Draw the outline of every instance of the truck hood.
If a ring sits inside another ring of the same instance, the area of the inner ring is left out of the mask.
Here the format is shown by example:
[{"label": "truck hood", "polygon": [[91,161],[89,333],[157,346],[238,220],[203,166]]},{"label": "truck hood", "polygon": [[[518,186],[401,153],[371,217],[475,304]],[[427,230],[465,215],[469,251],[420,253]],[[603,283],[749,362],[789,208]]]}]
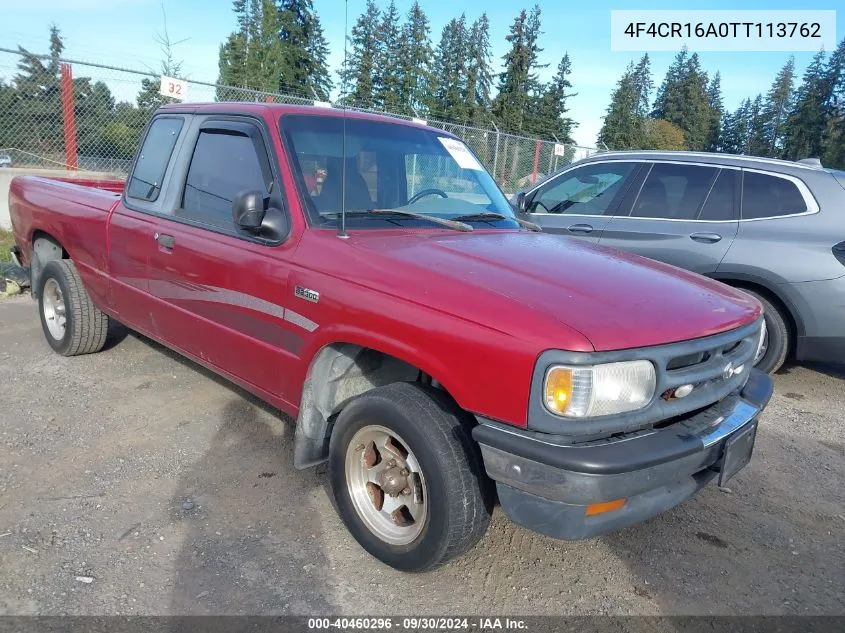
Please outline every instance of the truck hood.
[{"label": "truck hood", "polygon": [[[576,239],[545,234],[509,231],[477,231],[472,234],[398,230],[356,232],[347,244],[368,253],[358,261],[366,260],[380,268],[378,278],[364,274],[371,281],[378,279],[395,293],[400,286],[402,297],[506,330],[510,323],[496,323],[503,313],[520,320],[518,329],[530,328],[533,317],[538,328],[555,321],[583,335],[597,352],[662,344],[702,337],[738,327],[756,319],[762,311],[758,302],[746,294],[711,279],[635,255],[587,243]],[[485,314],[474,314],[483,308]]]}]

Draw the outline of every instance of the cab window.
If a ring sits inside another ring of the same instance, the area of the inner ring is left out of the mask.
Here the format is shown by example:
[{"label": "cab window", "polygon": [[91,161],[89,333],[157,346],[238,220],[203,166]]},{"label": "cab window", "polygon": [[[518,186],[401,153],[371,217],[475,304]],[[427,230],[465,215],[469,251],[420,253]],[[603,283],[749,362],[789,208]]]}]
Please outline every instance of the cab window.
[{"label": "cab window", "polygon": [[164,176],[184,121],[180,118],[160,117],[152,121],[126,188],[126,197],[149,202],[156,201],[160,193]]}]

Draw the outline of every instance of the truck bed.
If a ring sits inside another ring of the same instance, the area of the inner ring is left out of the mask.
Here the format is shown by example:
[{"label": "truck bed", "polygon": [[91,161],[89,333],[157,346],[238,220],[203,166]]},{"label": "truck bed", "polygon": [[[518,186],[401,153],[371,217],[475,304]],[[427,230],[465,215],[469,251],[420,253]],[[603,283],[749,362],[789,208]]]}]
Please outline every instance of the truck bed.
[{"label": "truck bed", "polygon": [[18,250],[18,256],[23,265],[31,265],[33,241],[41,233],[64,236],[63,246],[77,265],[79,271],[89,288],[99,286],[102,272],[107,270],[107,252],[106,229],[108,215],[120,199],[124,183],[118,181],[78,180],[49,178],[30,176],[18,176],[13,179],[10,188],[9,205],[12,228]]}]

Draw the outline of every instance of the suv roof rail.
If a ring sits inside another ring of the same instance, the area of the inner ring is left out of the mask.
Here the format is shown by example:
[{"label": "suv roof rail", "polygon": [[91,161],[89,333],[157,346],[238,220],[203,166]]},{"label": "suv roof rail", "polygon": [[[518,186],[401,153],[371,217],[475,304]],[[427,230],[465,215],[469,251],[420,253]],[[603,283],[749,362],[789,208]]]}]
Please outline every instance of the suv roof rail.
[{"label": "suv roof rail", "polygon": [[817,157],[809,157],[796,161],[797,163],[815,167],[822,168],[823,166],[819,158]]}]

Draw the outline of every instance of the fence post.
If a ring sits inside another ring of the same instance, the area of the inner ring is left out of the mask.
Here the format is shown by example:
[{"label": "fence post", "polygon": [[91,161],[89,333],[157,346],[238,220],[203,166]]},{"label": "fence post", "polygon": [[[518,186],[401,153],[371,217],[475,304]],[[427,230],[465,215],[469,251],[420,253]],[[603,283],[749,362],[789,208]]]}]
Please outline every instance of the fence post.
[{"label": "fence post", "polygon": [[77,170],[77,149],[74,104],[72,69],[70,63],[61,63],[61,85],[62,107],[64,126],[64,134],[66,166],[67,170]]},{"label": "fence post", "polygon": [[532,183],[536,182],[538,173],[539,166],[540,146],[540,141],[541,140],[537,139],[535,145],[535,151],[533,168],[532,179]]},{"label": "fence post", "polygon": [[495,123],[491,122],[496,132],[495,141],[493,162],[493,166],[492,173],[495,182],[497,175],[497,169],[499,146],[499,130]]}]

